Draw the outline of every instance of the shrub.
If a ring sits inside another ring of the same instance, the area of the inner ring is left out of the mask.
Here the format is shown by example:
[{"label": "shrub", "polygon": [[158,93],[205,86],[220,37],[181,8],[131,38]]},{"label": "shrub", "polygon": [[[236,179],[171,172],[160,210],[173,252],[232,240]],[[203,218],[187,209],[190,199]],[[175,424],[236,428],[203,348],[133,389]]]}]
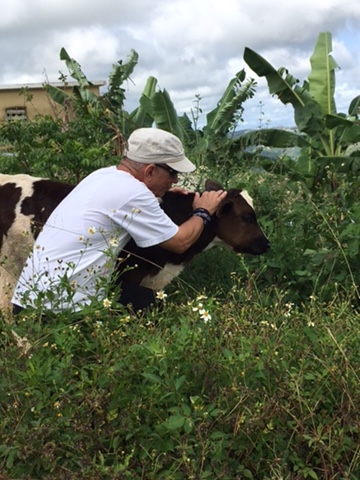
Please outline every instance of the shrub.
[{"label": "shrub", "polygon": [[[225,302],[199,295],[141,317],[99,308],[90,315],[67,318],[63,316],[44,324],[34,315],[20,316],[12,327],[4,327],[1,338],[0,382],[1,412],[0,470],[12,478],[65,479],[69,478],[150,479],[205,479],[282,478],[355,479],[359,477],[359,375],[360,360],[357,338],[360,333],[358,313],[350,310],[348,303],[336,301],[330,305],[322,305],[312,299],[306,314],[287,301],[278,290],[266,293],[277,302],[264,306],[264,293],[239,306],[234,288]],[[11,329],[28,338],[33,348],[24,355],[15,344]]]}]

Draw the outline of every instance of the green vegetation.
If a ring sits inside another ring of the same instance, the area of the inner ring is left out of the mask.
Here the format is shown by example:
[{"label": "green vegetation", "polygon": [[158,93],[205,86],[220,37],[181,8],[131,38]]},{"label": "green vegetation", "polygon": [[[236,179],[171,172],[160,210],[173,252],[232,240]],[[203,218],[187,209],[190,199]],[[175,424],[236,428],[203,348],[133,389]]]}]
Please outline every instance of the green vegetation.
[{"label": "green vegetation", "polygon": [[[325,103],[316,85],[324,78],[329,99],[333,97],[335,61],[330,57],[331,45],[329,34],[320,34],[311,62],[312,73],[300,88],[283,69],[275,70],[263,58],[246,48],[245,59],[256,73],[261,67],[274,94],[293,103],[299,132],[287,132],[264,129],[239,139],[231,136],[248,98],[253,95],[255,84],[240,71],[230,83],[216,109],[207,115],[207,125],[200,129],[197,122],[202,100],[197,96],[192,118],[178,117],[166,91],[156,91],[156,79],[149,78],[136,111],[129,114],[124,110],[125,98],[120,84],[131,75],[138,58],[134,51],[125,64],[114,65],[110,98],[93,99],[86,94],[87,81],[78,64],[62,51],[62,57],[80,85],[73,106],[76,116],[67,124],[47,118],[24,124],[15,122],[0,127],[0,143],[12,145],[14,155],[1,158],[3,173],[27,172],[76,182],[93,169],[115,162],[124,140],[134,125],[157,125],[178,133],[198,167],[196,180],[189,178],[188,183],[198,188],[205,178],[214,178],[227,187],[245,187],[252,195],[259,220],[271,242],[271,251],[262,257],[239,256],[228,250],[214,249],[200,255],[166,292],[164,307],[141,316],[129,314],[109,301],[76,315],[44,320],[37,313],[21,315],[10,325],[3,319],[0,338],[0,472],[12,479],[101,479],[161,480],[176,479],[357,480],[360,476],[360,350],[357,343],[360,334],[359,289],[360,194],[356,150],[351,148],[359,128],[357,99],[351,103],[349,115],[337,114],[332,100]],[[300,146],[300,159],[290,158],[285,151],[272,161],[244,146]]]}]

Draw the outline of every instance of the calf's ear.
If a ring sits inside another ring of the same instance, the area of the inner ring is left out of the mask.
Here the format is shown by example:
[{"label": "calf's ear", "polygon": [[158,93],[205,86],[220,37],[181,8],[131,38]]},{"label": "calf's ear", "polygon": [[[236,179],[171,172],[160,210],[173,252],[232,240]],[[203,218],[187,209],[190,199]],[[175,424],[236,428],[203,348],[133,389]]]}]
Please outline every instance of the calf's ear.
[{"label": "calf's ear", "polygon": [[205,191],[212,191],[223,190],[223,188],[221,185],[214,181],[209,179],[208,178],[205,182]]},{"label": "calf's ear", "polygon": [[230,212],[231,209],[233,205],[233,201],[231,199],[225,198],[220,204],[216,211],[216,216],[220,217],[221,216],[229,212]]}]

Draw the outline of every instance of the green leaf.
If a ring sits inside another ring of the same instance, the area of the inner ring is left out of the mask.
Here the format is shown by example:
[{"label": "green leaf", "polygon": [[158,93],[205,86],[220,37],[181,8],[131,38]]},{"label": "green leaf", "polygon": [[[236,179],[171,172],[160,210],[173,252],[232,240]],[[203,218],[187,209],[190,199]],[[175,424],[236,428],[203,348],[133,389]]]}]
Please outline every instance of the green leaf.
[{"label": "green leaf", "polygon": [[310,87],[310,92],[316,102],[320,106],[320,110],[323,115],[336,113],[336,109],[334,97],[335,89],[335,69],[339,67],[330,54],[332,50],[332,43],[331,34],[328,32],[320,32],[313,54],[310,59],[311,67],[311,72],[308,78]]},{"label": "green leaf", "polygon": [[301,91],[294,89],[298,82],[296,78],[290,75],[286,69],[281,69],[277,70],[261,56],[249,48],[247,46],[244,51],[244,60],[255,73],[260,77],[266,77],[270,94],[275,94],[285,104],[290,103],[294,106],[304,106],[305,102],[301,95]]},{"label": "green leaf", "polygon": [[359,95],[352,100],[349,106],[348,112],[350,116],[354,117],[358,117],[358,116],[360,112],[360,95]]},{"label": "green leaf", "polygon": [[152,99],[154,95],[157,84],[157,78],[150,76],[147,81],[146,85],[139,100],[140,106],[135,110],[131,113],[129,118],[134,127],[131,131],[134,129],[142,127],[151,127],[154,121],[152,110]]},{"label": "green leaf", "polygon": [[171,430],[178,430],[184,426],[185,419],[186,418],[179,414],[172,416],[162,424],[166,429]]},{"label": "green leaf", "polygon": [[162,382],[162,378],[154,374],[150,373],[142,373],[142,376],[147,379],[153,381],[151,382],[161,384]]},{"label": "green leaf", "polygon": [[182,376],[175,380],[174,385],[176,391],[178,392],[180,388],[181,388],[184,383],[186,379],[186,377],[187,376],[183,375]]},{"label": "green leaf", "polygon": [[243,69],[237,73],[233,79],[229,83],[223,95],[218,103],[216,108],[207,114],[206,119],[207,119],[206,130],[205,128],[207,134],[220,134],[224,135],[228,133],[236,121],[236,117],[239,111],[242,112],[242,104],[248,99],[254,97],[256,83],[253,79],[249,80],[243,85],[242,83],[245,78],[245,70]]},{"label": "green leaf", "polygon": [[172,133],[177,136],[182,140],[182,132],[179,126],[179,122],[177,113],[169,95],[165,88],[163,91],[159,91],[155,93],[152,97],[152,110],[155,123],[156,127]]},{"label": "green leaf", "polygon": [[258,145],[269,146],[277,148],[284,148],[296,146],[303,147],[309,146],[309,139],[304,135],[294,131],[281,129],[266,129],[262,129],[246,132],[234,140],[235,144],[236,142],[248,145]]},{"label": "green leaf", "polygon": [[65,61],[67,67],[69,71],[71,76],[79,83],[80,87],[88,87],[90,84],[87,79],[84,73],[82,72],[80,64],[75,60],[71,58],[70,57],[65,49],[66,48],[62,48],[60,52],[60,59],[64,61]]},{"label": "green leaf", "polygon": [[71,99],[71,96],[59,88],[49,84],[44,84],[44,87],[51,99],[53,100],[60,105],[65,106],[67,102]]}]

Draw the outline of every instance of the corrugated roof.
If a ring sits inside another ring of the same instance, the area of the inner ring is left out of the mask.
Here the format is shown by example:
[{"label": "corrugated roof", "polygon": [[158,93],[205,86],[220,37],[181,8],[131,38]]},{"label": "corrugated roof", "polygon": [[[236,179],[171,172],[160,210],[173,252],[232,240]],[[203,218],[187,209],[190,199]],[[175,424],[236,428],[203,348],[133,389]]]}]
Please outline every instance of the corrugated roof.
[{"label": "corrugated roof", "polygon": [[[8,84],[0,85],[0,90],[18,90],[22,88],[37,89],[43,89],[45,84],[49,84],[56,87],[60,88],[69,87],[79,86],[79,82],[66,82],[66,85],[62,82],[46,82],[42,83],[35,83],[13,84]],[[105,85],[107,81],[101,80],[97,81],[90,81],[91,85],[100,87]]]}]

